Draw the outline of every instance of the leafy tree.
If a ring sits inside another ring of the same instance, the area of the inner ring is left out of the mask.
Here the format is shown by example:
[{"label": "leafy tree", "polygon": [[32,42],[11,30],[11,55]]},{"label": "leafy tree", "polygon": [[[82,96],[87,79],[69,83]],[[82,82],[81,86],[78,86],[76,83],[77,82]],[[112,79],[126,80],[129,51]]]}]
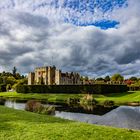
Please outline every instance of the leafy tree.
[{"label": "leafy tree", "polygon": [[12,72],[13,76],[16,76],[17,69],[14,65]]},{"label": "leafy tree", "polygon": [[112,81],[117,82],[122,82],[124,79],[124,77],[118,73],[117,73],[115,74],[111,77],[111,79]]},{"label": "leafy tree", "polygon": [[3,84],[3,79],[4,78],[0,77],[0,84]]},{"label": "leafy tree", "polygon": [[105,82],[111,81],[110,80],[110,76],[107,76],[104,78]]},{"label": "leafy tree", "polygon": [[2,78],[3,80],[3,84],[5,84],[6,86],[7,80],[7,76],[3,76]]},{"label": "leafy tree", "polygon": [[97,81],[103,81],[105,80],[101,77],[100,77],[95,80]]},{"label": "leafy tree", "polygon": [[12,76],[8,76],[10,77],[7,77],[6,82],[6,84],[14,85],[16,83],[16,79]]},{"label": "leafy tree", "polygon": [[4,72],[0,73],[0,84],[5,86],[0,86],[4,89],[5,87],[5,90],[7,85],[7,88],[11,86],[12,88],[14,84],[15,86],[16,82],[18,85],[18,83],[25,84],[26,83],[27,85],[27,78],[19,73],[15,72],[17,71],[16,67],[13,68],[13,73],[2,71]]},{"label": "leafy tree", "polygon": [[134,81],[138,81],[138,78],[136,77],[132,77],[130,78],[129,79],[129,80]]},{"label": "leafy tree", "polygon": [[15,90],[18,85],[26,85],[28,83],[28,79],[27,78],[23,78],[25,79],[16,80],[16,83],[11,87]]},{"label": "leafy tree", "polygon": [[84,80],[87,81],[89,80],[88,76],[85,76]]},{"label": "leafy tree", "polygon": [[8,92],[11,88],[11,84],[7,84],[6,89]]},{"label": "leafy tree", "polygon": [[18,73],[16,73],[15,78],[18,79],[22,79],[22,76]]}]

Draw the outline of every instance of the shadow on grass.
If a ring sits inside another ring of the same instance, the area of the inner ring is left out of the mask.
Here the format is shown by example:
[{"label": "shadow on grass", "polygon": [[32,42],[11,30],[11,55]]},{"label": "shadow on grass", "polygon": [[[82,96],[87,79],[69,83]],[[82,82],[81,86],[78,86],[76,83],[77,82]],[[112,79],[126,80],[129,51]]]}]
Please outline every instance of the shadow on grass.
[{"label": "shadow on grass", "polygon": [[105,95],[107,97],[121,97],[135,93],[136,92],[125,92],[123,93],[113,93]]},{"label": "shadow on grass", "polygon": [[3,130],[9,130],[13,129],[13,126],[10,126],[10,124],[14,123],[14,126],[16,122],[29,125],[31,124],[35,125],[38,124],[46,124],[46,125],[50,123],[57,123],[66,124],[75,122],[73,121],[66,120],[51,116],[38,114],[36,113],[29,112],[25,111],[16,110],[9,108],[5,108],[7,107],[0,106],[0,128],[1,132]]},{"label": "shadow on grass", "polygon": [[5,122],[0,122],[0,131],[4,131],[8,130],[8,131],[12,129],[12,126],[9,124]]},{"label": "shadow on grass", "polygon": [[[37,122],[42,123],[69,123],[70,121],[62,119],[52,116],[39,114],[30,112],[22,111],[17,111],[15,112],[14,110],[14,113],[6,113],[2,116],[0,116],[0,119],[7,122],[10,121],[21,121],[30,122],[34,122],[39,123]],[[2,122],[1,120],[0,122]]]}]

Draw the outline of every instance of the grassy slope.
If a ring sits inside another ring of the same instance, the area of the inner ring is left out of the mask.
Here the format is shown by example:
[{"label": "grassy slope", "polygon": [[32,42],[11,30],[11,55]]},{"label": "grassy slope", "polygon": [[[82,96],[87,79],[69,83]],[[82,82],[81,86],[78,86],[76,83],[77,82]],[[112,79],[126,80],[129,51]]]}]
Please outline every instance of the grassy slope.
[{"label": "grassy slope", "polygon": [[[7,97],[16,97],[22,99],[43,99],[54,102],[66,102],[69,97],[75,98],[79,98],[83,96],[84,95],[70,94],[19,94],[15,92],[10,92],[8,93],[0,93],[0,96]],[[134,91],[136,92],[121,93],[117,93],[111,94],[104,96],[106,95],[93,95],[95,99],[96,99],[101,102],[105,101],[106,100],[112,100],[116,102],[117,103],[123,103],[127,102],[140,101],[140,91]]]},{"label": "grassy slope", "polygon": [[24,111],[19,111],[0,106],[0,139],[3,140],[55,140],[105,140],[139,140],[140,138],[140,131],[136,131],[124,129],[115,128],[102,126],[91,125],[83,123],[70,121],[48,116],[37,114],[32,113]]}]

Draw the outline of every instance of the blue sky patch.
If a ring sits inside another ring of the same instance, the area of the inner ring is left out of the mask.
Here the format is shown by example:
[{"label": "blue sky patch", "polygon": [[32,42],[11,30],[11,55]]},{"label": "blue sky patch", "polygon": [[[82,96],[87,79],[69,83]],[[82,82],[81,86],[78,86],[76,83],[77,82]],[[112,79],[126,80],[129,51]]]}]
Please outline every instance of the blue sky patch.
[{"label": "blue sky patch", "polygon": [[101,20],[103,21],[93,22],[95,23],[90,23],[80,24],[80,26],[93,26],[100,27],[100,28],[105,30],[109,28],[116,28],[117,26],[118,24],[119,26],[119,22],[115,21],[105,20]]},{"label": "blue sky patch", "polygon": [[[101,11],[104,15],[106,12],[110,12],[113,11],[116,7],[116,9],[129,6],[128,5],[127,0],[94,0],[65,0],[63,4],[63,8],[68,8],[75,11],[76,11],[74,16],[70,11],[69,16],[70,17],[64,17],[64,21],[68,23],[71,23],[78,26],[96,26],[102,28],[100,29],[116,28],[116,27],[119,23],[119,21],[118,21],[103,19],[100,20],[95,22],[96,21],[89,20],[91,21],[84,19],[84,17],[86,12],[89,12],[91,17],[93,16],[94,17],[95,10],[97,9]],[[76,12],[79,12],[77,15]],[[79,15],[80,12],[80,17]]]}]

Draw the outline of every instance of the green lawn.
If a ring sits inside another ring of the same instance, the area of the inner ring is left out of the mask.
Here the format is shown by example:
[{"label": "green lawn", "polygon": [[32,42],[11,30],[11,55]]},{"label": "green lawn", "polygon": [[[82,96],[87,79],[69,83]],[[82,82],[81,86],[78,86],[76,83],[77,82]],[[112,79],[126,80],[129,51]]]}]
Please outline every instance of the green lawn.
[{"label": "green lawn", "polygon": [[100,102],[102,102],[106,100],[111,100],[115,102],[117,104],[124,104],[128,102],[140,102],[140,91],[132,91],[134,92],[130,91],[132,92],[120,93],[115,93],[109,94],[105,96],[106,95],[95,95],[95,98]]},{"label": "green lawn", "polygon": [[[21,94],[14,92],[7,92],[3,93],[0,93],[0,96],[4,97],[8,97],[22,99],[37,99],[42,100],[42,99],[47,101],[48,100],[50,102],[58,102],[63,103],[61,102],[66,102],[68,98],[79,98],[83,96],[82,94]],[[119,93],[114,93],[106,95],[93,95],[94,98],[100,102],[98,103],[101,103],[106,100],[111,100],[115,101],[116,104],[125,104],[127,102],[131,102],[140,101],[140,91],[135,91],[135,92]]]},{"label": "green lawn", "polygon": [[140,131],[136,131],[132,130],[115,128],[109,127],[92,125],[84,123],[77,122],[65,120],[49,116],[37,114],[24,111],[20,111],[0,106],[0,140],[140,140]]},{"label": "green lawn", "polygon": [[0,97],[9,98],[16,98],[20,100],[20,99],[23,100],[30,99],[45,100],[51,102],[58,102],[62,103],[67,101],[68,98],[79,98],[83,96],[84,95],[76,94],[24,94],[13,92],[1,92],[0,95]]}]

